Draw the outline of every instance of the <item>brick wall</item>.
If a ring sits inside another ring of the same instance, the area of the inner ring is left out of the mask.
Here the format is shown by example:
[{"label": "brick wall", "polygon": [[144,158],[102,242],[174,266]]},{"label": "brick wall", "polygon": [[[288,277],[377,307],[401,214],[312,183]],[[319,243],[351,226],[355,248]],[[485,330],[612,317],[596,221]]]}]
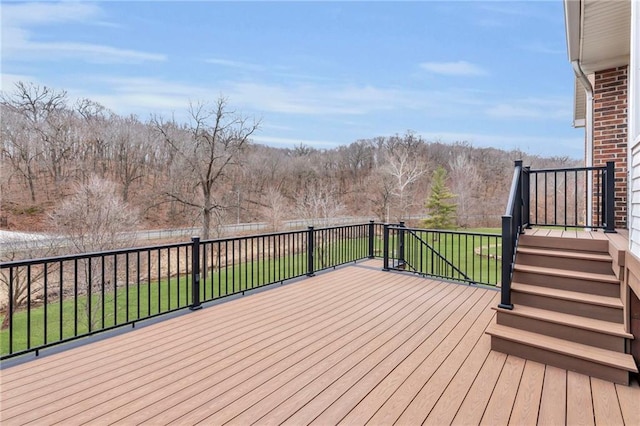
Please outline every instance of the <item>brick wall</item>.
[{"label": "brick wall", "polygon": [[615,228],[627,228],[627,104],[628,82],[628,69],[626,65],[621,67],[595,72],[594,96],[593,127],[594,134],[593,139],[593,156],[594,166],[600,166],[605,165],[607,161],[614,161],[616,177],[615,182]]}]

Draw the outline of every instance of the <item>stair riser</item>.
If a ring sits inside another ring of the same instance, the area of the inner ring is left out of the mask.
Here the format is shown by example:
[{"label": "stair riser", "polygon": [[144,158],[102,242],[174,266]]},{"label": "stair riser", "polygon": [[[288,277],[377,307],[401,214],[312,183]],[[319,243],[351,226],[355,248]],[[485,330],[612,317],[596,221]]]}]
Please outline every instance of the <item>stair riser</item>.
[{"label": "stair riser", "polygon": [[518,329],[537,333],[566,340],[614,351],[625,353],[625,338],[601,333],[574,327],[568,325],[555,323],[533,318],[516,315],[502,311],[497,311],[497,323],[503,325]]},{"label": "stair riser", "polygon": [[620,285],[611,283],[583,280],[572,278],[552,276],[541,274],[520,271],[516,270],[513,276],[513,282],[534,285],[562,290],[574,291],[584,293],[612,297],[620,297]]},{"label": "stair riser", "polygon": [[539,237],[528,235],[524,235],[519,238],[519,246],[523,247],[540,248],[552,249],[556,250],[583,251],[598,253],[607,254],[609,250],[609,244],[608,240],[592,240],[550,237]]},{"label": "stair riser", "polygon": [[588,304],[569,300],[559,299],[534,294],[517,292],[514,288],[512,291],[512,302],[517,305],[518,304],[565,313],[618,323],[623,323],[623,311],[620,309],[604,306]]},{"label": "stair riser", "polygon": [[561,368],[620,384],[629,385],[629,372],[608,366],[554,352],[548,350],[530,346],[504,339],[496,336],[491,336],[491,349],[497,351]]},{"label": "stair riser", "polygon": [[551,268],[583,272],[603,274],[613,274],[612,262],[597,261],[591,260],[567,258],[536,254],[522,253],[518,253],[516,259],[517,264]]}]

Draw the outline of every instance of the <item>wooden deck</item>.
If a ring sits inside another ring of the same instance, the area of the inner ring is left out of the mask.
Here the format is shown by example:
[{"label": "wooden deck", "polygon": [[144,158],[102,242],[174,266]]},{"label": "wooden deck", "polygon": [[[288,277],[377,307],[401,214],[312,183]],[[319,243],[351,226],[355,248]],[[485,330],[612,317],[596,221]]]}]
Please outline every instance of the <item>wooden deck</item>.
[{"label": "wooden deck", "polygon": [[378,262],[364,262],[195,312],[6,369],[1,372],[0,422],[4,425],[25,424],[169,424],[312,424],[494,424],[640,424],[640,385],[626,387],[491,351],[489,337],[484,332],[496,313],[490,308],[498,303],[498,291],[435,281],[407,274],[381,271]]}]

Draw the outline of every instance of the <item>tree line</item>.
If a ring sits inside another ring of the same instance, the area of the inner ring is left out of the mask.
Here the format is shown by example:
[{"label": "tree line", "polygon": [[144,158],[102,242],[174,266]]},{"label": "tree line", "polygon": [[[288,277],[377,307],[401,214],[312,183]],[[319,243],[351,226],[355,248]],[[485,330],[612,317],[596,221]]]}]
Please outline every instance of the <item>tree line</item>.
[{"label": "tree line", "polygon": [[260,129],[260,120],[238,114],[223,96],[211,103],[190,104],[186,123],[154,115],[145,120],[133,115],[122,116],[89,99],[72,100],[65,91],[23,82],[1,95],[1,214],[9,228],[22,229],[52,230],[75,226],[72,220],[81,220],[70,205],[87,195],[88,188],[110,188],[96,193],[97,198],[128,211],[126,223],[128,227],[156,228],[163,227],[203,226],[203,238],[216,236],[222,223],[267,221],[275,231],[286,218],[329,218],[341,215],[368,216],[375,220],[397,222],[409,216],[426,212],[425,204],[432,190],[432,175],[440,167],[446,171],[446,185],[456,206],[454,225],[462,227],[497,226],[507,198],[514,160],[519,159],[536,168],[577,166],[579,162],[566,157],[538,157],[515,150],[509,151],[475,146],[464,141],[451,144],[427,140],[413,132],[363,139],[331,149],[318,149],[303,144],[290,148],[277,148],[254,143],[252,139]]}]

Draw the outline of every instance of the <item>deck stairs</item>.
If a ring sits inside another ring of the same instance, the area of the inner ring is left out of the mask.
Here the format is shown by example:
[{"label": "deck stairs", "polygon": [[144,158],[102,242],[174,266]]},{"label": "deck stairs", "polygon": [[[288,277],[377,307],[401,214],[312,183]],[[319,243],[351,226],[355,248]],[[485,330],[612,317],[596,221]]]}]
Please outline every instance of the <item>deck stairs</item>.
[{"label": "deck stairs", "polygon": [[624,261],[624,249],[620,250],[606,238],[594,239],[572,239],[530,235],[522,235],[519,240],[512,282],[512,295],[513,311],[494,307],[497,312],[495,321],[486,332],[491,335],[491,345],[494,350],[622,384],[629,384],[630,373],[637,373],[638,369],[628,350],[633,336],[624,330],[623,304],[621,299],[620,278]]}]

